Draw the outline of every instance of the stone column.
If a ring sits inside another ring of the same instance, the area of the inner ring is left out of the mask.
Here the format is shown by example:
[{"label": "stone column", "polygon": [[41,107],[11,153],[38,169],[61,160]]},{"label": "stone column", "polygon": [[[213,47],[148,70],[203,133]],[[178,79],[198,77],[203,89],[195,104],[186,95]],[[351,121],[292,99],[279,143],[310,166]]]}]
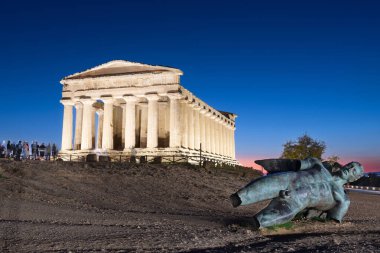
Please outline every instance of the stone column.
[{"label": "stone column", "polygon": [[75,105],[76,110],[76,114],[75,133],[75,142],[74,149],[76,150],[80,150],[81,146],[82,130],[83,109],[83,104],[79,102],[78,101]]},{"label": "stone column", "polygon": [[88,150],[92,149],[92,114],[93,110],[92,108],[94,100],[88,98],[87,99],[83,99],[79,100],[83,103],[83,111],[82,128],[81,149],[82,150]]},{"label": "stone column", "polygon": [[140,104],[139,106],[141,110],[140,121],[140,148],[146,148],[147,146],[147,140],[148,116],[148,108],[147,104],[143,103],[145,104]]},{"label": "stone column", "polygon": [[188,110],[187,105],[188,107],[188,102],[185,100],[181,100],[181,135],[182,133],[181,142],[181,146],[185,148],[188,148]]},{"label": "stone column", "polygon": [[216,121],[215,123],[216,116],[212,114],[210,118],[210,125],[211,141],[210,140],[211,148],[211,152],[214,154],[216,154],[216,126],[215,128]]},{"label": "stone column", "polygon": [[219,117],[218,116],[215,120],[215,131],[216,129],[215,133],[216,133],[215,135],[216,139],[215,137],[216,143],[215,142],[216,147],[215,150],[216,154],[220,155],[221,154],[220,149],[221,145],[220,147],[221,140],[220,135],[221,137],[220,132],[220,122],[221,122]]},{"label": "stone column", "polygon": [[224,146],[225,148],[224,141],[224,122],[222,117],[219,122],[219,139],[220,137],[219,147],[220,155],[225,155],[224,152]]},{"label": "stone column", "polygon": [[96,110],[93,106],[92,108],[91,119],[91,125],[92,141],[92,149],[95,149],[96,147],[96,135],[95,137],[96,131],[95,127],[96,125]]},{"label": "stone column", "polygon": [[98,120],[97,133],[97,143],[96,149],[102,149],[102,143],[103,127],[103,116],[104,114],[102,110],[98,110],[97,112],[98,116]]},{"label": "stone column", "polygon": [[232,127],[229,123],[228,128],[228,156],[232,158],[232,132],[233,134],[232,130]]},{"label": "stone column", "polygon": [[147,94],[146,97],[148,100],[148,115],[147,144],[147,148],[156,148],[158,145],[158,104],[159,96],[156,94]]},{"label": "stone column", "polygon": [[224,141],[224,155],[228,157],[229,156],[228,153],[229,144],[228,139],[228,123],[226,122],[225,121],[223,125]]},{"label": "stone column", "polygon": [[[126,125],[125,127],[126,117],[126,104],[121,104],[122,112],[122,123],[121,130],[122,134],[121,132],[122,140],[122,146],[125,150],[126,145],[125,144],[125,131]],[[135,117],[136,119],[136,114]],[[135,135],[136,137],[136,134]]]},{"label": "stone column", "polygon": [[205,147],[206,151],[210,153],[212,152],[211,145],[212,136],[211,135],[211,118],[210,118],[212,114],[210,113],[212,112],[206,112],[205,117],[206,138],[205,140],[206,144]]},{"label": "stone column", "polygon": [[61,100],[61,102],[64,106],[63,118],[62,139],[61,150],[72,150],[73,132],[73,108],[74,102],[70,100]]},{"label": "stone column", "polygon": [[200,112],[200,107],[198,106],[194,106],[194,149],[199,150],[200,146]]},{"label": "stone column", "polygon": [[233,159],[237,158],[235,156],[235,139],[234,135],[236,127],[235,129],[234,125],[232,128],[232,159]]},{"label": "stone column", "polygon": [[138,98],[134,96],[126,96],[122,97],[124,98],[126,102],[125,113],[125,121],[124,123],[125,127],[124,134],[125,134],[124,138],[125,142],[124,151],[130,150],[136,146],[136,103],[138,100]]},{"label": "stone column", "polygon": [[102,149],[105,150],[112,150],[113,148],[113,104],[114,102],[112,97],[108,97],[106,98],[101,98],[104,103],[104,107],[103,126],[102,145]]},{"label": "stone column", "polygon": [[194,149],[194,113],[193,106],[195,106],[191,103],[189,104],[188,105],[188,145],[189,149]]},{"label": "stone column", "polygon": [[173,148],[182,146],[181,145],[181,132],[180,111],[180,106],[179,99],[183,98],[182,97],[181,94],[177,93],[169,93],[168,96],[170,100],[170,117],[169,115],[170,123],[169,122],[170,127],[169,146],[169,147]]},{"label": "stone column", "polygon": [[200,121],[200,141],[202,148],[202,152],[207,151],[206,144],[206,118],[205,114],[207,111],[208,110],[202,109],[198,112],[200,112],[200,118],[199,123]]}]

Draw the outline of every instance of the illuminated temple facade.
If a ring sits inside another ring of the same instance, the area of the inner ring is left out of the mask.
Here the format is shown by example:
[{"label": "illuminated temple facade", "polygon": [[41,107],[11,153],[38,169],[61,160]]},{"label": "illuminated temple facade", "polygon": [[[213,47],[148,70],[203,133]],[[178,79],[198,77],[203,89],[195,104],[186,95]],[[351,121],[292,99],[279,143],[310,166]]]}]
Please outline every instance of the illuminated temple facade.
[{"label": "illuminated temple facade", "polygon": [[237,164],[235,157],[235,141],[234,136],[236,114],[217,110],[198,98],[180,84],[180,78],[183,72],[175,68],[137,63],[120,60],[115,60],[76,74],[65,77],[61,82],[63,89],[61,103],[64,105],[61,156],[83,157],[89,154],[112,157],[121,156],[167,156],[198,157],[201,152],[203,159],[232,164]]}]

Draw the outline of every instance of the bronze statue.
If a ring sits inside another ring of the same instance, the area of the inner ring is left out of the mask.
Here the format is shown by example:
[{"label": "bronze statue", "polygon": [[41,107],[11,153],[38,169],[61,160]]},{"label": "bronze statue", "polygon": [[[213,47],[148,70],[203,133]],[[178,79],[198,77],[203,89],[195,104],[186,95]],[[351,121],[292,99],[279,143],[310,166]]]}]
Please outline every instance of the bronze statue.
[{"label": "bronze statue", "polygon": [[351,162],[334,172],[319,160],[315,158],[309,158],[304,160],[286,159],[275,159],[259,160],[255,162],[265,168],[269,174],[252,181],[248,185],[241,189],[230,197],[233,206],[237,207],[241,205],[246,205],[265,200],[272,199],[268,206],[255,215],[253,221],[255,227],[260,228],[282,224],[292,220],[298,214],[315,210],[327,213],[326,218],[341,222],[348,209],[350,202],[344,190],[343,184],[355,181],[363,176],[364,170],[360,163],[356,162]]}]

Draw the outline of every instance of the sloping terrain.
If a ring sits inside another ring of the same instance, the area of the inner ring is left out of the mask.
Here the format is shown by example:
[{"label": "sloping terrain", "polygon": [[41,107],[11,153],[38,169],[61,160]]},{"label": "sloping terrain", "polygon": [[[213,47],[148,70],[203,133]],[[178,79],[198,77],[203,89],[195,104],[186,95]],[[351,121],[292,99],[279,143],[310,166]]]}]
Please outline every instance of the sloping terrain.
[{"label": "sloping terrain", "polygon": [[380,247],[380,196],[351,193],[351,207],[343,224],[313,221],[296,221],[291,229],[255,231],[249,225],[249,218],[263,207],[268,203],[260,203],[246,207],[232,208],[228,196],[250,181],[254,174],[239,171],[235,173],[230,170],[214,169],[200,169],[195,167],[182,165],[132,165],[120,163],[106,164],[94,164],[62,162],[17,162],[2,160],[0,164],[0,252],[104,252],[259,252],[324,252],[377,252]]}]

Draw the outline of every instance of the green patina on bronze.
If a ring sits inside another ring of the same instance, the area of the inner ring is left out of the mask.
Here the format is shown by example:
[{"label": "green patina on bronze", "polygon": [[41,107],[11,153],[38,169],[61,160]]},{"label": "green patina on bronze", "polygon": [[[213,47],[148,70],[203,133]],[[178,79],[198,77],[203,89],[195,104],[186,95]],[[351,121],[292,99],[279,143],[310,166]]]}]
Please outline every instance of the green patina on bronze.
[{"label": "green patina on bronze", "polygon": [[332,172],[321,161],[315,158],[309,158],[304,160],[282,159],[269,159],[256,161],[256,163],[264,167],[270,174],[254,180],[231,196],[231,200],[234,207],[255,203],[260,201],[272,199],[268,206],[254,216],[255,225],[260,228],[283,224],[290,221],[298,214],[302,212],[317,211],[326,213],[328,219],[332,219],[336,221],[341,222],[348,209],[350,202],[344,190],[344,184],[355,181],[363,176],[364,170],[360,163],[356,162],[352,162],[344,166],[336,172]]}]

